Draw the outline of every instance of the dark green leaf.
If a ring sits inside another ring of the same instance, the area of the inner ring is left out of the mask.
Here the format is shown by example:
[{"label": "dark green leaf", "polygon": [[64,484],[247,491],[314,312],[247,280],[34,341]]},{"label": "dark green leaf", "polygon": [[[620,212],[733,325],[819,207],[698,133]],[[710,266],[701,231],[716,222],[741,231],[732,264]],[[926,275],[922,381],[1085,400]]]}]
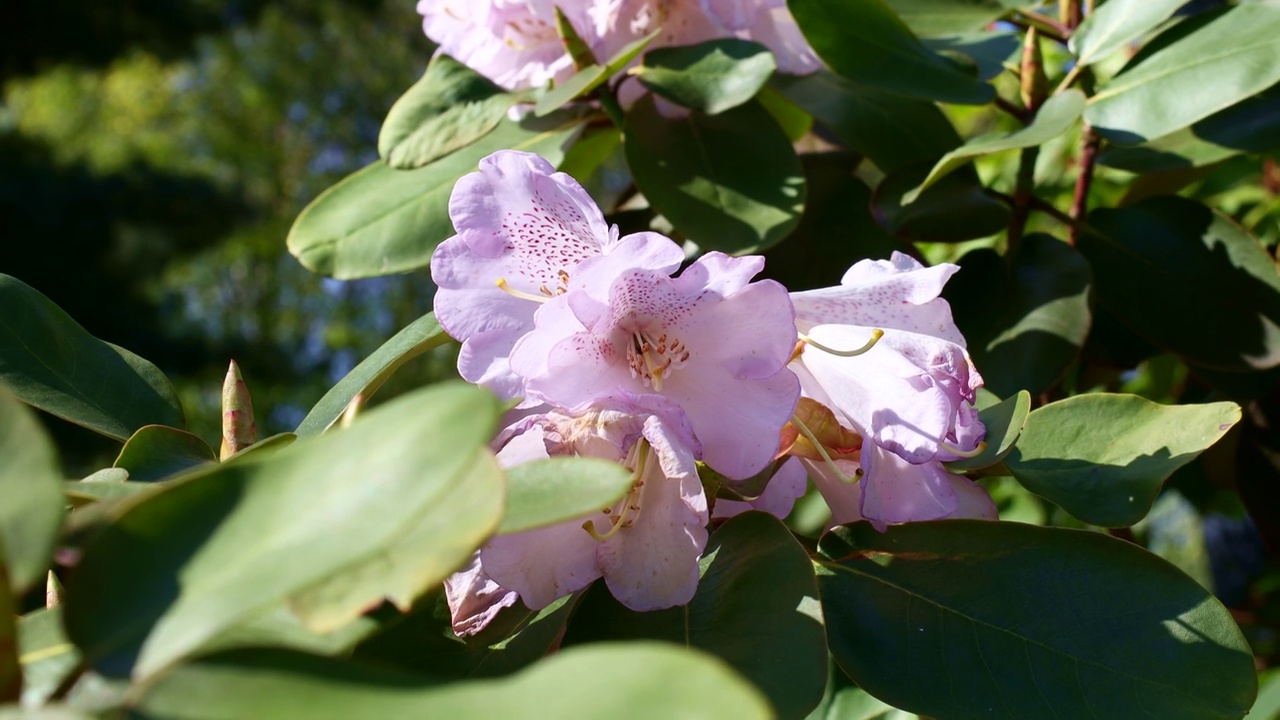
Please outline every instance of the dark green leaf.
[{"label": "dark green leaf", "polygon": [[998,396],[1009,396],[1024,389],[1036,395],[1054,386],[1080,354],[1091,324],[1089,301],[1091,274],[1089,263],[1073,248],[1051,236],[1037,233],[1026,236],[1013,257],[1007,259],[990,249],[975,250],[960,258],[961,271],[949,282],[944,293],[953,308],[956,321],[968,341],[971,355],[986,379],[988,388]]},{"label": "dark green leaf", "polygon": [[746,720],[771,717],[766,699],[717,659],[692,650],[655,643],[617,643],[567,650],[507,678],[438,685],[425,679],[352,663],[287,652],[238,651],[216,655],[176,668],[147,689],[134,711],[142,718],[236,720],[247,717],[305,717],[310,719],[368,717],[472,718],[477,717],[510,718],[530,717],[626,720],[634,718],[725,717]]},{"label": "dark green leaf", "polygon": [[1005,460],[1006,467],[1024,487],[1050,500],[1084,522],[1107,527],[1120,527],[1134,524],[1147,514],[1165,479],[1217,441],[1242,417],[1240,407],[1230,402],[1195,405],[1162,406],[1134,395],[1086,394],[1051,403],[1031,413],[1018,444]]},{"label": "dark green leaf", "polygon": [[337,630],[386,596],[403,607],[462,563],[499,523],[503,495],[500,471],[485,445],[498,416],[497,403],[484,390],[449,382],[405,395],[361,415],[349,428],[298,442],[253,461],[231,462],[191,475],[115,509],[113,522],[97,533],[68,582],[65,604],[68,633],[99,671],[107,675],[145,677],[189,653],[226,631],[286,602],[313,632]]},{"label": "dark green leaf", "polygon": [[199,437],[190,433],[165,426],[147,425],[135,432],[125,444],[113,466],[128,471],[130,479],[137,482],[154,482],[208,462],[217,462],[217,457],[213,450]]},{"label": "dark green leaf", "polygon": [[539,461],[523,463],[506,470],[507,484],[506,506],[498,533],[503,534],[519,532],[550,525],[597,512],[602,508],[613,505],[629,491],[633,482],[632,474],[620,464],[595,458],[557,457]]},{"label": "dark green leaf", "polygon": [[17,624],[18,644],[23,674],[22,702],[28,706],[43,705],[80,662],[80,654],[67,639],[62,627],[62,612],[59,607],[34,611],[20,618]]},{"label": "dark green leaf", "polygon": [[1069,46],[1075,54],[1080,65],[1089,65],[1131,45],[1165,21],[1184,4],[1186,0],[1108,0],[1085,18],[1070,38]]},{"label": "dark green leaf", "polygon": [[[886,0],[887,4],[915,34],[923,36],[947,35],[981,30],[1007,12],[1012,3],[1005,3],[998,0]],[[1032,4],[1024,1],[1023,5]]]},{"label": "dark green leaf", "polygon": [[[17,702],[21,699],[23,684],[22,667],[19,658],[19,642],[17,632],[15,611],[17,607],[17,598],[10,584],[8,568],[5,555],[0,553],[0,705]],[[5,549],[0,542],[0,551]]]},{"label": "dark green leaf", "polygon": [[898,237],[915,241],[954,242],[994,235],[1007,227],[1010,220],[1009,207],[988,195],[972,168],[949,174],[927,189],[910,205],[903,206],[901,200],[906,193],[919,185],[929,171],[926,165],[908,165],[888,174],[875,189],[871,202],[872,213],[880,225]]},{"label": "dark green leaf", "polygon": [[[35,415],[0,386],[0,567],[7,575],[0,582],[12,586],[17,594],[44,580],[55,540],[64,514],[60,471],[55,449]],[[0,604],[0,615],[10,612],[8,605]]]},{"label": "dark green leaf", "polygon": [[596,586],[579,607],[566,632],[565,645],[600,640],[651,639],[678,643],[710,652],[734,667],[770,698],[780,718],[803,718],[820,700],[826,677],[827,659],[812,567],[804,550],[776,517],[751,511],[731,519],[711,536],[702,561],[702,576],[695,598],[686,606],[645,613],[632,612],[613,600],[604,587]]},{"label": "dark green leaf", "polygon": [[0,381],[22,401],[71,422],[123,441],[142,425],[154,423],[180,427],[185,423],[177,395],[168,379],[152,364],[124,349],[96,339],[42,294],[12,277],[0,274]]},{"label": "dark green leaf", "polygon": [[649,89],[678,104],[709,114],[715,114],[742,104],[755,96],[776,69],[776,63],[770,50],[759,43],[735,38],[725,38],[687,46],[659,48],[647,53],[637,71],[637,77]]},{"label": "dark green leaf", "polygon": [[1252,703],[1256,688],[1251,651],[1226,609],[1210,593],[1169,564],[1134,545],[1102,534],[1010,523],[963,520],[904,524],[879,534],[865,522],[835,529],[821,540],[819,582],[832,652],[851,678],[878,698],[900,708],[934,717],[1178,719],[1240,718]]},{"label": "dark green leaf", "polygon": [[302,437],[321,433],[327,429],[339,418],[358,393],[367,401],[393,373],[410,360],[451,340],[436,320],[433,313],[428,313],[404,328],[354,368],[321,398],[295,430]]},{"label": "dark green leaf", "polygon": [[382,127],[378,140],[379,155],[391,166],[398,169],[412,169],[420,167],[474,142],[496,127],[516,98],[483,76],[445,54],[437,54],[431,61],[421,79],[393,105]]},{"label": "dark green leaf", "polygon": [[954,63],[932,52],[921,43],[883,0],[862,0],[858,2],[834,3],[827,0],[788,0],[788,6],[811,46],[832,70],[848,79],[890,92],[933,101],[966,104],[985,104],[995,96],[993,88],[963,71]]},{"label": "dark green leaf", "polygon": [[929,38],[923,40],[924,45],[932,51],[948,57],[957,55],[974,63],[978,71],[978,78],[987,82],[1006,70],[1006,62],[1019,51],[1023,39],[1015,32],[992,32],[988,31]]},{"label": "dark green leaf", "polygon": [[580,593],[562,597],[541,610],[530,610],[518,600],[513,606],[503,609],[484,630],[471,637],[459,638],[452,632],[449,610],[442,597],[435,601],[430,597],[411,613],[391,623],[356,648],[354,658],[435,677],[450,678],[476,678],[508,675],[531,664],[559,647],[566,621],[581,597]]},{"label": "dark green leaf", "polygon": [[380,162],[373,163],[325,191],[303,210],[295,221],[287,239],[288,250],[309,270],[341,279],[350,279],[406,272],[428,266],[433,249],[454,231],[448,216],[448,200],[457,179],[475,169],[481,159],[500,149],[515,149],[539,153],[555,164],[563,157],[563,148],[582,127],[579,119],[558,115],[540,119],[528,118],[519,123],[505,121],[478,141],[416,170],[396,170]]},{"label": "dark green leaf", "polygon": [[941,110],[933,103],[907,98],[848,81],[825,70],[803,76],[776,76],[773,84],[785,95],[833,130],[851,149],[868,158],[886,174],[916,162],[934,162],[942,155],[961,144],[962,140]]},{"label": "dark green leaf", "polygon": [[1021,130],[1007,134],[999,133],[977,137],[945,155],[934,167],[918,187],[906,193],[902,200],[905,205],[914,202],[921,192],[956,169],[982,156],[992,153],[1041,145],[1064,134],[1079,118],[1085,107],[1085,95],[1078,90],[1072,89],[1051,97],[1038,111],[1033,122]]},{"label": "dark green leaf", "polygon": [[1260,92],[1280,81],[1280,5],[1268,1],[1240,4],[1214,20],[1161,49],[1116,76],[1091,98],[1084,117],[1098,132],[1113,141],[1130,144],[1164,136]]},{"label": "dark green leaf", "polygon": [[1021,435],[1030,412],[1031,398],[1027,390],[1021,390],[1012,396],[996,404],[980,410],[979,416],[986,430],[984,440],[986,447],[980,455],[947,463],[949,468],[956,471],[978,470],[997,464],[1006,458],[1013,450]]},{"label": "dark green leaf", "polygon": [[716,115],[692,113],[682,118],[667,118],[658,111],[652,98],[647,96],[636,103],[627,114],[624,129],[624,149],[636,183],[649,202],[681,232],[704,249],[740,254],[759,251],[783,239],[798,224],[805,197],[804,173],[791,144],[767,111],[753,101]]},{"label": "dark green leaf", "polygon": [[1111,311],[1137,334],[1182,356],[1187,362],[1213,369],[1241,372],[1266,369],[1280,364],[1280,275],[1271,256],[1251,237],[1230,220],[1193,201],[1177,197],[1157,197],[1118,209],[1098,209],[1088,219],[1098,234],[1082,234],[1077,245],[1093,267],[1098,303]]},{"label": "dark green leaf", "polygon": [[1186,128],[1137,146],[1109,146],[1098,155],[1098,163],[1135,172],[1152,172],[1204,166],[1244,152],[1254,152],[1280,146],[1280,86],[1274,86],[1258,95],[1247,99],[1201,120]]}]

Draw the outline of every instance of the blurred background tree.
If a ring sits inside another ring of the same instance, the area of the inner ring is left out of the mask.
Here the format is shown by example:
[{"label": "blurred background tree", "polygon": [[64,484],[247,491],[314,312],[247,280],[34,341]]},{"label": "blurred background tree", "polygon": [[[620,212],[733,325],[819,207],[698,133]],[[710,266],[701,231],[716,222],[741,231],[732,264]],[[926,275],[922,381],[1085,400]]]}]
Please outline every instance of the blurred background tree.
[{"label": "blurred background tree", "polygon": [[[376,135],[386,110],[420,73],[432,52],[411,2],[372,0],[212,0],[85,3],[57,0],[16,5],[5,10],[0,117],[0,269],[38,288],[98,337],[128,348],[158,364],[177,384],[193,431],[212,441],[218,434],[218,391],[228,360],[235,357],[249,383],[264,434],[291,430],[328,387],[399,328],[430,309],[432,289],[425,273],[355,282],[333,282],[307,272],[285,251],[284,240],[292,220],[313,197],[348,173],[376,158]],[[76,471],[95,468],[114,446],[50,419]],[[449,365],[439,358],[405,370],[393,382],[411,385]]]}]

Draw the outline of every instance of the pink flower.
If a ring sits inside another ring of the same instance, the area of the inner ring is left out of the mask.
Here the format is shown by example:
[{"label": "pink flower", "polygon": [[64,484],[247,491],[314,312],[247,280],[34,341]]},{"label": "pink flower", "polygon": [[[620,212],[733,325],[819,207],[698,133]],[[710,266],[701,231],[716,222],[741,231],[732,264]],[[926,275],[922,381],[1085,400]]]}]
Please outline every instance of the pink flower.
[{"label": "pink flower", "polygon": [[777,451],[780,430],[789,420],[799,395],[798,379],[786,368],[796,341],[793,312],[785,288],[773,281],[750,282],[763,266],[763,257],[733,258],[720,253],[705,254],[676,277],[638,262],[651,254],[644,241],[580,263],[569,291],[546,302],[534,315],[535,329],[517,342],[510,355],[511,370],[527,379],[528,396],[548,404],[579,411],[604,403],[629,402],[665,416],[672,425],[687,417],[706,464],[732,479],[748,477],[763,469]]},{"label": "pink flower", "polygon": [[712,519],[725,519],[750,510],[757,510],[771,514],[780,519],[785,519],[790,513],[795,503],[805,492],[807,485],[807,476],[806,469],[801,460],[793,457],[782,463],[758,498],[746,501],[720,499],[716,500],[712,514]]},{"label": "pink flower", "polygon": [[[851,267],[838,287],[792,294],[799,329],[807,346],[793,365],[806,395],[831,408],[841,422],[864,436],[860,460],[863,477],[857,485],[843,481],[829,465],[807,461],[837,523],[865,518],[882,530],[887,524],[950,517],[995,517],[995,506],[980,488],[940,465],[976,451],[985,432],[972,405],[981,377],[973,366],[946,302],[938,296],[947,279],[959,268],[950,264],[927,269],[909,256],[895,253],[890,261],[863,260]],[[858,469],[850,462],[837,462],[846,478]],[[866,346],[866,351],[850,357],[834,351],[849,351]]]},{"label": "pink flower", "polygon": [[628,254],[638,265],[668,272],[678,268],[684,254],[672,241],[654,233],[641,233],[619,240],[616,227],[609,227],[595,202],[573,178],[557,171],[544,159],[531,153],[504,150],[480,160],[479,171],[460,178],[450,198],[450,217],[458,234],[440,244],[432,256],[431,273],[438,290],[434,301],[436,316],[446,332],[463,343],[458,368],[463,378],[487,387],[506,399],[523,396],[523,381],[511,373],[506,359],[517,339],[530,330],[539,301],[566,291],[575,268],[583,260],[609,252],[619,245],[646,239],[643,252]]},{"label": "pink flower", "polygon": [[[618,411],[594,409],[576,416],[552,412],[525,419],[504,434],[509,437],[497,457],[507,467],[557,454],[599,457],[622,462],[636,473],[632,492],[617,505],[581,519],[491,539],[480,551],[480,568],[501,588],[515,591],[526,605],[536,610],[603,577],[612,594],[627,607],[642,612],[684,604],[692,600],[699,578],[698,560],[706,544],[707,506],[691,448],[693,440],[688,426],[672,425],[658,415],[647,415],[633,407]],[[477,605],[475,600],[456,604],[464,613]],[[467,620],[455,611],[455,623]]]},{"label": "pink flower", "polygon": [[785,0],[586,0],[554,2],[550,0],[420,0],[417,9],[424,19],[424,31],[444,52],[508,89],[540,87],[551,81],[562,82],[574,74],[573,64],[556,31],[554,8],[558,5],[599,62],[605,62],[630,43],[661,27],[662,32],[649,47],[691,44],[713,39],[732,37],[755,40],[772,49],[782,72],[801,73],[814,71],[821,65],[785,6]]}]

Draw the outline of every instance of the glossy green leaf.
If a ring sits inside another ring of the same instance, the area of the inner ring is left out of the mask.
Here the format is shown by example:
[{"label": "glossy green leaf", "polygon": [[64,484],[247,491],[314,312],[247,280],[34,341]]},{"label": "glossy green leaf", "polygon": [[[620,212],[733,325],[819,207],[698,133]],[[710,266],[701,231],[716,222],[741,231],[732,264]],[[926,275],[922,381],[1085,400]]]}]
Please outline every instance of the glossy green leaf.
[{"label": "glossy green leaf", "polygon": [[896,236],[913,241],[956,242],[994,235],[1007,228],[1011,216],[1008,206],[988,194],[971,167],[949,174],[928,188],[910,205],[903,206],[901,200],[906,193],[919,185],[928,172],[925,165],[908,165],[888,174],[875,189],[871,202],[872,213],[881,226]]},{"label": "glossy green leaf", "polygon": [[1109,527],[1124,527],[1135,523],[1145,517],[1166,478],[1219,440],[1241,417],[1240,407],[1230,402],[1195,405],[1163,406],[1134,395],[1088,394],[1071,397],[1039,408],[1028,417],[1021,439],[1004,463],[1012,475],[1026,488],[1052,501],[1083,522]]},{"label": "glossy green leaf", "polygon": [[972,62],[976,66],[978,78],[987,82],[1006,70],[1006,65],[1020,50],[1023,40],[1017,32],[981,32],[957,34],[923,39],[924,45],[934,52],[954,59]]},{"label": "glossy green leaf", "polygon": [[405,395],[365,413],[346,429],[297,442],[253,461],[230,462],[184,478],[114,509],[111,522],[94,537],[68,582],[65,609],[68,634],[100,673],[114,677],[145,677],[197,649],[220,634],[286,602],[313,632],[337,630],[385,597],[403,607],[461,564],[498,524],[504,498],[500,471],[486,445],[499,413],[496,401],[482,389],[450,382]]},{"label": "glossy green leaf", "polygon": [[395,371],[412,359],[451,340],[437,322],[433,313],[428,313],[404,328],[355,367],[320,399],[296,429],[296,434],[303,437],[321,433],[327,429],[339,418],[356,395],[363,395],[366,402]]},{"label": "glossy green leaf", "polygon": [[1184,4],[1186,0],[1109,0],[1086,16],[1069,40],[1069,46],[1080,65],[1089,65],[1129,46],[1165,21]]},{"label": "glossy green leaf", "polygon": [[181,406],[171,383],[154,365],[124,349],[96,339],[46,297],[15,278],[0,274],[0,384],[8,387],[21,401],[69,421],[122,441],[143,425],[155,423],[179,427],[185,425]]},{"label": "glossy green leaf", "polygon": [[505,676],[524,668],[559,648],[567,620],[582,595],[575,593],[556,600],[541,610],[531,610],[518,600],[513,606],[503,609],[480,633],[460,639],[452,630],[449,608],[443,597],[425,600],[411,613],[389,623],[376,634],[360,644],[352,653],[355,659],[433,677],[448,678],[476,678]]},{"label": "glossy green leaf", "polygon": [[1006,13],[1012,6],[1033,4],[1029,2],[1013,3],[999,0],[885,0],[887,4],[915,34],[923,36],[934,36],[976,31],[981,30]]},{"label": "glossy green leaf", "polygon": [[35,611],[20,618],[17,624],[19,655],[22,666],[23,677],[22,704],[32,707],[43,704],[75,669],[80,661],[80,653],[67,639],[62,627],[62,608],[55,607]]},{"label": "glossy green leaf", "polygon": [[1020,130],[1007,134],[999,133],[977,137],[945,155],[933,168],[918,187],[906,193],[902,200],[903,204],[910,204],[918,198],[921,192],[956,169],[982,156],[997,152],[1038,146],[1057,138],[1068,130],[1080,116],[1085,106],[1085,95],[1078,90],[1072,89],[1051,97],[1038,111],[1032,123]]},{"label": "glossy green leaf", "polygon": [[927,49],[883,0],[863,0],[847,3],[834,3],[827,0],[789,0],[787,4],[809,43],[822,60],[835,72],[851,80],[894,93],[931,101],[965,104],[985,104],[994,98],[993,88],[965,72],[957,65]]},{"label": "glossy green leaf", "polygon": [[833,130],[851,149],[868,158],[887,174],[911,163],[932,162],[963,142],[954,127],[938,107],[930,102],[912,99],[848,81],[825,70],[803,76],[777,76],[773,82],[782,93]]},{"label": "glossy green leaf", "polygon": [[130,479],[137,482],[154,482],[208,462],[217,462],[217,456],[205,441],[193,434],[165,426],[149,425],[141,428],[133,434],[125,444],[113,466],[128,471]]},{"label": "glossy green leaf", "polygon": [[919,716],[896,709],[872,696],[852,682],[833,660],[827,688],[823,700],[818,707],[808,716],[807,720],[919,720]]},{"label": "glossy green leaf", "polygon": [[1010,396],[1023,389],[1038,395],[1055,385],[1079,355],[1090,330],[1092,317],[1089,305],[1091,268],[1083,256],[1065,243],[1049,235],[1035,233],[1025,237],[1014,255],[1007,259],[989,248],[969,252],[960,259],[960,270],[943,292],[952,307],[956,321],[967,340],[972,357],[987,381],[987,387],[998,396]]},{"label": "glossy green leaf", "polygon": [[986,446],[982,453],[976,456],[947,463],[948,467],[955,471],[977,470],[995,465],[1005,459],[1013,450],[1021,435],[1030,412],[1031,402],[1030,394],[1025,390],[1021,390],[1010,397],[998,403],[980,410],[979,417],[986,430],[984,438]]},{"label": "glossy green leaf", "polygon": [[[54,445],[33,413],[0,386],[0,499],[0,567],[8,576],[0,581],[11,585],[18,594],[44,580],[54,542],[63,518],[62,477]],[[0,605],[0,614],[8,611]]]},{"label": "glossy green leaf", "polygon": [[70,481],[63,483],[64,492],[71,504],[77,507],[99,501],[108,500],[125,497],[142,492],[155,491],[158,486],[153,482],[133,482],[127,481],[127,472],[122,478],[98,479],[87,478],[82,481]]},{"label": "glossy green leaf", "polygon": [[602,640],[651,639],[677,643],[710,652],[728,663],[768,696],[780,718],[803,718],[820,700],[826,678],[827,656],[813,570],[804,550],[780,521],[765,513],[751,512],[730,519],[710,537],[701,564],[702,577],[693,600],[686,606],[644,613],[632,612],[611,598],[605,587],[598,586],[588,594],[576,612],[565,637],[565,645]]},{"label": "glossy green leaf", "polygon": [[820,540],[819,583],[832,653],[857,684],[891,705],[932,717],[1078,718],[1119,719],[1154,717],[1168,720],[1242,717],[1256,693],[1252,653],[1226,608],[1202,587],[1169,564],[1134,545],[1102,534],[1013,523],[962,520],[903,524],[880,534],[866,523],[837,528]]},{"label": "glossy green leaf", "polygon": [[582,69],[548,91],[537,102],[534,109],[534,114],[539,117],[551,114],[573,100],[585,95],[608,80],[605,67],[593,64]]},{"label": "glossy green leaf", "polygon": [[475,171],[479,160],[500,149],[514,149],[539,153],[555,164],[563,157],[563,148],[581,128],[581,119],[560,115],[540,119],[527,118],[519,123],[506,120],[480,140],[416,170],[396,170],[379,161],[352,174],[317,197],[296,219],[287,239],[288,249],[307,269],[342,280],[406,272],[428,266],[434,247],[453,233],[447,206],[455,182],[463,175]]},{"label": "glossy green leaf", "polygon": [[331,632],[317,633],[306,627],[298,617],[281,604],[229,628],[211,639],[201,647],[201,653],[208,653],[240,648],[270,647],[291,649],[326,656],[345,655],[360,642],[377,631],[380,627],[378,621],[368,616],[358,618],[353,622]]},{"label": "glossy green leaf", "polygon": [[1280,5],[1269,2],[1242,3],[1209,23],[1157,51],[1102,86],[1090,100],[1083,116],[1099,133],[1113,141],[1130,144],[1164,136],[1260,92],[1280,81]]},{"label": "glossy green leaf", "polygon": [[[9,573],[4,554],[0,554],[0,705],[19,701],[22,694],[23,681],[22,668],[19,658],[19,651],[15,612],[18,600],[10,584]],[[0,544],[0,552],[5,549]]]},{"label": "glossy green leaf", "polygon": [[696,651],[658,643],[616,643],[569,649],[507,678],[437,685],[425,679],[341,661],[283,652],[234,652],[208,657],[172,670],[147,689],[134,711],[142,718],[233,720],[248,717],[306,717],[311,719],[366,717],[512,718],[661,719],[680,717],[730,717],[745,720],[771,717],[767,701],[751,686],[717,659]]},{"label": "glossy green leaf", "polygon": [[704,249],[740,254],[758,251],[781,240],[798,224],[806,191],[803,170],[791,144],[768,112],[754,101],[715,115],[693,113],[681,118],[667,118],[658,111],[651,96],[645,96],[627,112],[624,128],[624,150],[637,185],[655,210],[661,213],[681,232]]},{"label": "glossy green leaf", "polygon": [[516,98],[488,79],[447,55],[437,54],[431,61],[422,78],[392,106],[382,126],[378,140],[378,154],[392,167],[399,169],[414,169],[432,162],[479,139],[496,127]]},{"label": "glossy green leaf", "polygon": [[1100,208],[1089,215],[1089,222],[1098,234],[1081,234],[1077,246],[1093,266],[1097,300],[1138,335],[1181,356],[1187,362],[1213,369],[1240,372],[1261,370],[1280,365],[1280,277],[1273,259],[1255,240],[1228,219],[1191,200],[1178,197],[1157,197],[1118,209]]},{"label": "glossy green leaf", "polygon": [[755,42],[733,38],[725,38],[687,46],[659,48],[647,53],[636,71],[638,79],[652,91],[678,104],[709,114],[719,113],[742,104],[753,98],[776,69],[776,61],[767,47]]},{"label": "glossy green leaf", "polygon": [[634,479],[630,471],[617,463],[595,458],[554,457],[545,460],[523,463],[506,470],[507,482],[506,508],[498,532],[502,534],[518,532],[550,525],[597,512],[602,508],[613,505],[630,490]]},{"label": "glossy green leaf", "polygon": [[1270,668],[1259,673],[1259,692],[1256,702],[1250,711],[1249,716],[1258,720],[1275,720],[1280,717],[1280,668]]},{"label": "glossy green leaf", "polygon": [[1173,133],[1136,146],[1108,146],[1098,156],[1098,163],[1135,172],[1163,171],[1204,166],[1244,152],[1256,152],[1280,146],[1280,86],[1274,86],[1260,94],[1240,102]]}]

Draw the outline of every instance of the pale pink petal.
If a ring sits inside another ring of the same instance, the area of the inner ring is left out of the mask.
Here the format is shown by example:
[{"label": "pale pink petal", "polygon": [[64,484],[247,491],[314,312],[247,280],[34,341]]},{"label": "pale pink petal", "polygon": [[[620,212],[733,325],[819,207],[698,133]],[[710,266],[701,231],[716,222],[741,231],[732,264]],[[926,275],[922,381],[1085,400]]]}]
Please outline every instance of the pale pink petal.
[{"label": "pale pink petal", "polygon": [[951,474],[939,463],[911,464],[894,453],[872,445],[864,445],[861,459],[865,474],[860,483],[863,487],[861,515],[882,532],[888,524],[939,519],[953,516],[958,507],[958,499],[951,480]]},{"label": "pale pink petal", "polygon": [[999,518],[997,506],[990,495],[985,489],[976,483],[966,478],[952,473],[948,473],[948,478],[956,495],[957,501],[956,510],[948,517],[955,518],[982,519],[995,521]]},{"label": "pale pink petal", "polygon": [[502,608],[513,606],[518,598],[517,593],[503,588],[483,571],[477,551],[465,567],[444,580],[446,599],[451,614],[453,631],[460,637],[475,635],[486,627]]},{"label": "pale pink petal", "polygon": [[724,519],[749,510],[757,510],[769,513],[780,519],[786,518],[794,507],[794,503],[804,494],[807,486],[807,473],[799,458],[792,457],[782,464],[768,483],[763,493],[756,499],[749,501],[740,501],[717,499],[714,506],[712,517],[718,519]]},{"label": "pale pink petal", "polygon": [[[518,593],[525,604],[532,609],[541,609],[560,597],[583,588],[602,575],[596,560],[597,541],[582,527],[582,519],[561,524],[493,538],[480,551],[483,568],[497,583]],[[590,518],[599,529],[608,527],[607,516],[598,513]]]},{"label": "pale pink petal", "polygon": [[[847,482],[838,476],[831,466],[823,461],[806,460],[801,461],[832,513],[830,525],[834,526],[855,522],[863,519],[862,512],[862,482]],[[859,466],[856,462],[840,460],[835,462],[836,468],[847,478],[854,479],[857,475]]]}]

